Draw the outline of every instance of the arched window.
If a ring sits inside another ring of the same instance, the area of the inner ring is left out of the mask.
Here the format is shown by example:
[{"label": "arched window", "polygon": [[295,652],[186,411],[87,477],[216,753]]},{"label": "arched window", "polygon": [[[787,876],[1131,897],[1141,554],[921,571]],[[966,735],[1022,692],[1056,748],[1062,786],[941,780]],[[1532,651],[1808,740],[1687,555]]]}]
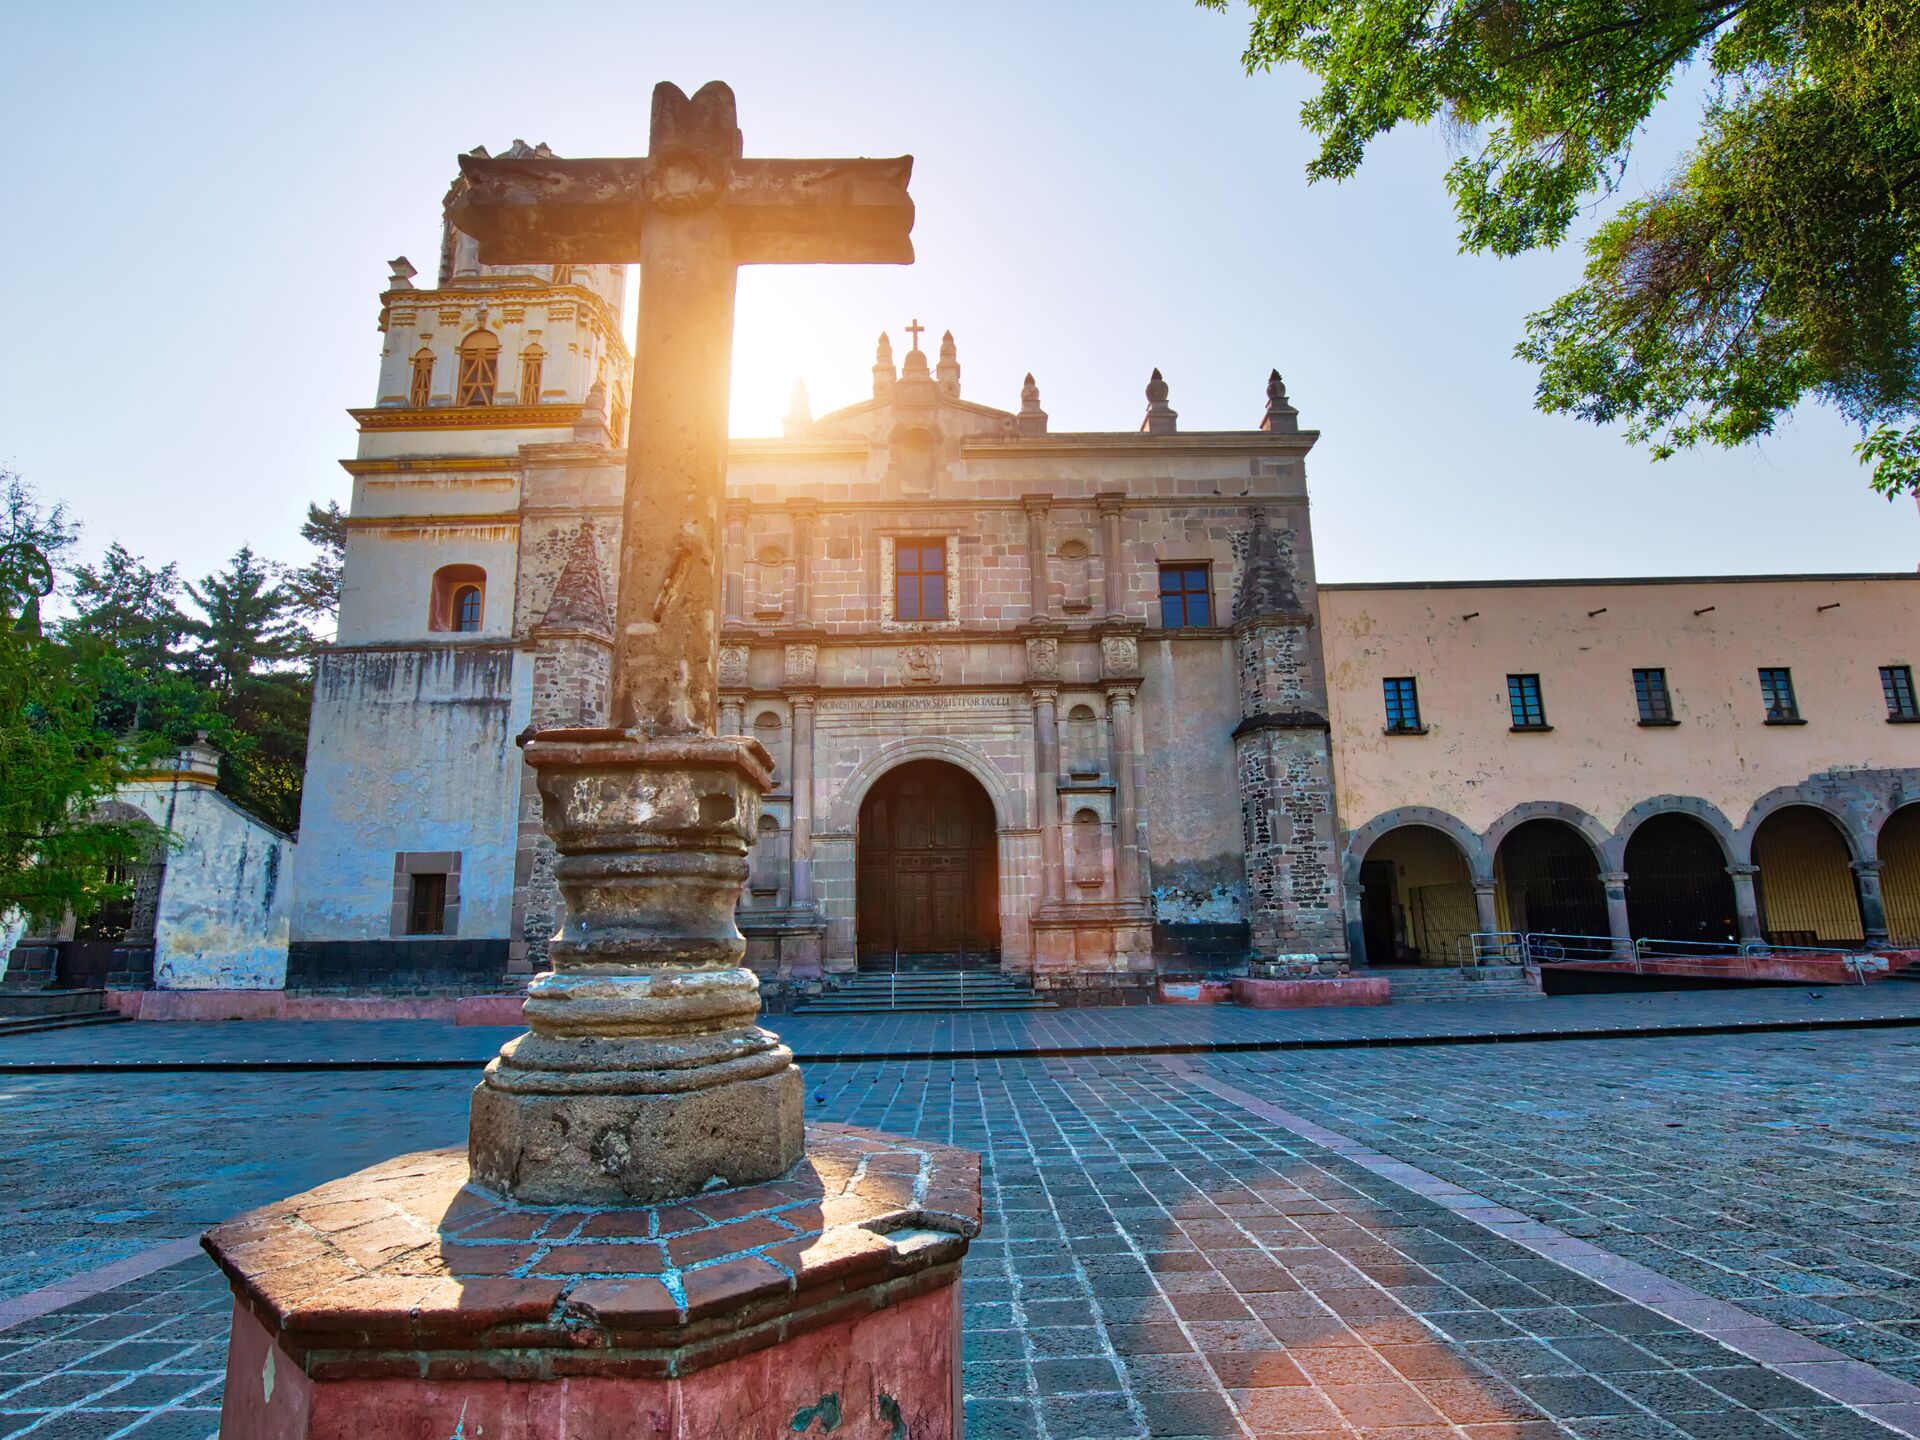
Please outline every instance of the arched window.
[{"label": "arched window", "polygon": [[423,347],[412,356],[409,392],[409,405],[413,408],[426,408],[430,402],[432,388],[434,357],[430,348]]},{"label": "arched window", "polygon": [[433,576],[429,616],[429,630],[438,632],[476,633],[481,629],[484,619],[485,571],[469,563],[443,566]]},{"label": "arched window", "polygon": [[459,346],[459,367],[455,403],[460,406],[480,406],[493,404],[498,381],[499,339],[489,332],[482,330],[469,335]]},{"label": "arched window", "polygon": [[527,346],[521,355],[520,404],[531,406],[539,403],[542,381],[544,351],[536,344]]}]

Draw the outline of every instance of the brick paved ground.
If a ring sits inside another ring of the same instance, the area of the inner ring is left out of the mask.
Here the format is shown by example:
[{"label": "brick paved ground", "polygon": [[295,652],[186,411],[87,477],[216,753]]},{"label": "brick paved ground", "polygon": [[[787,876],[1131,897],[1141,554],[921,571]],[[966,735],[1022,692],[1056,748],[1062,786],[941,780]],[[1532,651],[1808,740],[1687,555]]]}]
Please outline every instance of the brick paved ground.
[{"label": "brick paved ground", "polygon": [[[1573,1030],[1627,1031],[1666,1026],[1795,1024],[1870,1019],[1920,1019],[1920,983],[1887,982],[1871,986],[1553,997],[1549,1000],[1440,1002],[1298,1011],[1254,1011],[1232,1006],[1167,1006],[867,1016],[776,1016],[769,1020],[802,1060],[871,1053],[912,1056],[1226,1044],[1345,1043],[1467,1036],[1515,1036]],[[405,1021],[231,1022],[197,1024],[142,1022],[0,1037],[0,1065],[54,1063],[438,1060],[484,1062],[517,1030]]]},{"label": "brick paved ground", "polygon": [[[1530,1440],[1550,1436],[1840,1440],[1891,1433],[1221,1098],[1152,1059],[821,1065],[808,1075],[813,1113],[969,1145],[987,1154],[989,1228],[967,1264],[968,1436],[1368,1436],[1383,1440]],[[1848,1297],[1905,1295],[1889,1261],[1920,1244],[1920,1209],[1909,1201],[1912,1129],[1900,1119],[1900,1076],[1912,1074],[1912,1032],[1886,1031],[1196,1057],[1186,1063],[1512,1204],[1577,1230],[1591,1219],[1598,1243],[1670,1270],[1710,1293],[1718,1275],[1829,1275],[1857,1254],[1879,1268]],[[0,1214],[0,1294],[44,1284],[95,1258],[125,1251],[128,1225],[146,1245],[401,1149],[459,1142],[468,1074],[9,1076],[10,1130],[0,1185],[27,1202]],[[214,1429],[221,1309],[198,1260],[0,1334],[0,1435],[200,1437]],[[1911,1323],[1840,1309],[1876,1332],[1905,1337]],[[1735,1252],[1765,1256],[1766,1270],[1727,1266]]]}]

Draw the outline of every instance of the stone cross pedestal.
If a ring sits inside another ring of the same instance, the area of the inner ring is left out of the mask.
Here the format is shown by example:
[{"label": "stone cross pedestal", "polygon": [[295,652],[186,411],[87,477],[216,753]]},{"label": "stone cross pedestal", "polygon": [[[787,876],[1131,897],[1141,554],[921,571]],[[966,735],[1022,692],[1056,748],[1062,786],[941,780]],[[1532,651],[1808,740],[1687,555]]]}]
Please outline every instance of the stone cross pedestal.
[{"label": "stone cross pedestal", "polygon": [[734,913],[772,764],[757,740],[715,735],[719,584],[716,575],[736,268],[743,263],[911,262],[910,160],[744,160],[731,90],[715,82],[690,99],[670,84],[654,90],[650,155],[606,160],[465,157],[450,215],[490,263],[640,263],[643,271],[621,552],[611,729],[544,729],[523,738],[555,849],[562,924],[524,1008],[531,1031],[506,1045],[473,1095],[468,1149],[405,1157],[215,1228],[204,1242],[234,1283],[236,1310],[222,1421],[223,1437],[486,1436],[491,1440],[749,1437],[832,1431],[850,1440],[958,1434],[958,1263],[979,1226],[979,1161],[964,1151],[822,1126],[808,1154],[801,1079],[789,1050],[756,1023],[761,1001]]}]

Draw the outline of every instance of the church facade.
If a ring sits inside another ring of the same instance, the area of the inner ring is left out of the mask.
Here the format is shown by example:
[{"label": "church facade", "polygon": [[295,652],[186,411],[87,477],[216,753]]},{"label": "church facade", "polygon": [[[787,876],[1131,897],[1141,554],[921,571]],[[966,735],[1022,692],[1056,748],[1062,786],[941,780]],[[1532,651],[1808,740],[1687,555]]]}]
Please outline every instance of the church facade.
[{"label": "church facade", "polygon": [[[1906,728],[1920,596],[1913,576],[1701,580],[1698,594],[1648,582],[1432,587],[1318,585],[1305,477],[1312,444],[1276,373],[1237,432],[1184,430],[1156,371],[1141,407],[1110,432],[1053,430],[1032,379],[1002,406],[966,392],[952,334],[923,348],[916,322],[898,359],[882,335],[868,396],[815,418],[799,395],[782,437],[732,441],[723,523],[722,726],[765,742],[777,765],[738,916],[756,969],[797,986],[867,967],[991,965],[1063,993],[1283,956],[1320,966],[1452,960],[1473,934],[1576,924],[1603,935],[1635,926],[1627,896],[1633,831],[1660,818],[1665,834],[1644,915],[1739,937],[1849,929],[1823,920],[1841,883],[1806,857],[1838,856],[1862,941],[1920,921],[1920,830],[1903,858],[1920,788],[1920,729]],[[285,981],[290,988],[482,987],[540,968],[556,911],[549,856],[515,740],[526,728],[605,721],[625,455],[624,275],[615,267],[487,266],[450,226],[435,286],[416,286],[404,260],[381,298],[382,363],[376,399],[359,421],[338,640],[319,662]],[[1772,844],[1780,881],[1760,883],[1754,836],[1768,814],[1800,805],[1828,817],[1841,841],[1804,826]],[[1774,702],[1794,664],[1846,698],[1796,728]],[[1712,897],[1675,909],[1668,894],[1704,866]],[[1882,832],[1895,821],[1893,892],[1881,895]]]}]

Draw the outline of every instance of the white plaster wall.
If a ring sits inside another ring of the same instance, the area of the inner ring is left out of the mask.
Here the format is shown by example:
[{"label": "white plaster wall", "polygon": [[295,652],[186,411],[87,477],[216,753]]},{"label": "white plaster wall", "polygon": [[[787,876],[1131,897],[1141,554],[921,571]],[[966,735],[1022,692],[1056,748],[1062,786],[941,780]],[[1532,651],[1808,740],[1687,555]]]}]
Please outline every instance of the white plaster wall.
[{"label": "white plaster wall", "polygon": [[486,575],[481,636],[505,638],[511,631],[519,527],[509,518],[497,526],[411,525],[349,531],[343,573],[338,642],[345,645],[453,637],[429,629],[429,614],[434,573],[445,565],[462,564],[478,566]]},{"label": "white plaster wall", "polygon": [[136,807],[171,834],[155,929],[155,986],[159,989],[279,989],[285,982],[295,843],[204,784],[170,782],[127,786],[115,798]]},{"label": "white plaster wall", "polygon": [[390,939],[395,852],[458,851],[462,856],[458,934],[462,939],[510,937],[520,752],[512,739],[527,722],[529,687],[527,657],[508,647],[470,645],[333,653],[323,659],[316,681],[291,935],[298,941]]}]

